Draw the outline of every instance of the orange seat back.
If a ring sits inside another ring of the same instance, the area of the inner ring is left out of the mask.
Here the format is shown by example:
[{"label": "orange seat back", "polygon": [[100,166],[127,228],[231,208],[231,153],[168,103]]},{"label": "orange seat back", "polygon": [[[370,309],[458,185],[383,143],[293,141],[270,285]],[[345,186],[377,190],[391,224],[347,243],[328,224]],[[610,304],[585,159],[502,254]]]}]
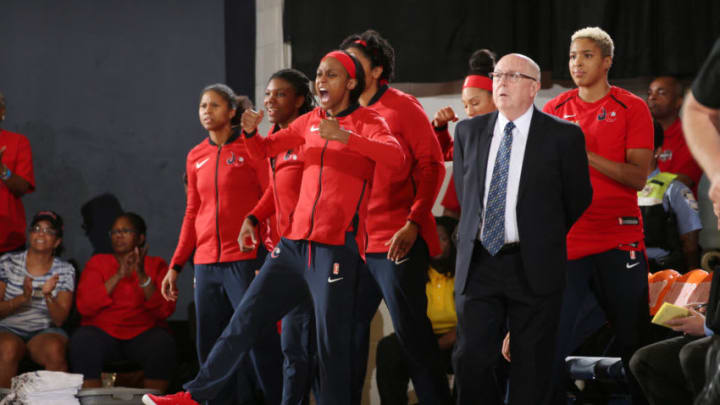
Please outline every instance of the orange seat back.
[{"label": "orange seat back", "polygon": [[650,314],[655,315],[664,301],[665,297],[670,290],[675,280],[682,276],[676,271],[671,269],[667,269],[649,275],[648,279],[649,289],[649,300]]},{"label": "orange seat back", "polygon": [[709,273],[704,278],[690,295],[688,299],[688,304],[696,304],[707,303],[709,299],[710,289],[713,273]]},{"label": "orange seat back", "polygon": [[705,279],[709,275],[706,271],[698,269],[689,272],[676,279],[663,300],[670,303],[680,306],[684,306],[691,302],[690,297],[697,288]]}]

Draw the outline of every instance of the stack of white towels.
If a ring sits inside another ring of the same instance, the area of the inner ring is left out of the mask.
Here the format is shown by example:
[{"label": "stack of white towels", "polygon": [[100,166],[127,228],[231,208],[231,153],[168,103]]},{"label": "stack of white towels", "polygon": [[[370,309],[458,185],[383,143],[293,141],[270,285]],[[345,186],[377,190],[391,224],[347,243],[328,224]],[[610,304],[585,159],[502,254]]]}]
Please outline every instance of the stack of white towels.
[{"label": "stack of white towels", "polygon": [[82,386],[83,380],[83,375],[41,370],[27,373],[17,376],[12,379],[11,391],[7,396],[0,401],[0,405],[79,405],[80,403],[76,396]]}]

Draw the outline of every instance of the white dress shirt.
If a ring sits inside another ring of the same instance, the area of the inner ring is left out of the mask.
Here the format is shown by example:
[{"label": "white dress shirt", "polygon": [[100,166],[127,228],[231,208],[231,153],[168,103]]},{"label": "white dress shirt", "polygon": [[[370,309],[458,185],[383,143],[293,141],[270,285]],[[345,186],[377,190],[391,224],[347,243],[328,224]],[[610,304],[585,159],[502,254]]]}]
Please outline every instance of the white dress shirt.
[{"label": "white dress shirt", "polygon": [[[516,209],[519,186],[523,162],[531,120],[535,106],[531,105],[525,113],[513,121],[515,127],[512,131],[512,143],[507,184],[505,214],[505,244],[519,242]],[[486,171],[483,207],[486,207],[494,167],[499,147],[503,137],[505,127],[509,120],[499,111],[490,146]],[[486,210],[484,208],[481,229],[483,224]]]}]

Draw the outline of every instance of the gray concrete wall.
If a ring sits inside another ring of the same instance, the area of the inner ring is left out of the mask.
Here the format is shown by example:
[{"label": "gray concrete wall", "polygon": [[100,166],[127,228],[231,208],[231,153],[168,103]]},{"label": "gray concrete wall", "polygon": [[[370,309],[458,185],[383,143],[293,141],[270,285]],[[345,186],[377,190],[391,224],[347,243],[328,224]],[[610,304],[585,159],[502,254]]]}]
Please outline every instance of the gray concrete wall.
[{"label": "gray concrete wall", "polygon": [[[23,198],[28,216],[41,209],[54,209],[65,218],[65,258],[74,258],[83,266],[93,250],[81,227],[80,208],[84,203],[101,194],[110,193],[117,197],[123,209],[138,212],[148,221],[150,254],[170,259],[176,243],[184,211],[185,201],[181,177],[187,152],[207,136],[198,121],[197,106],[200,90],[207,84],[225,81],[223,0],[196,1],[142,0],[114,1],[71,0],[65,1],[7,0],[0,7],[0,88],[7,100],[7,117],[2,127],[28,136],[33,149],[37,191]],[[182,295],[174,318],[185,319],[187,302],[191,299],[192,271],[186,270],[181,277]]]}]

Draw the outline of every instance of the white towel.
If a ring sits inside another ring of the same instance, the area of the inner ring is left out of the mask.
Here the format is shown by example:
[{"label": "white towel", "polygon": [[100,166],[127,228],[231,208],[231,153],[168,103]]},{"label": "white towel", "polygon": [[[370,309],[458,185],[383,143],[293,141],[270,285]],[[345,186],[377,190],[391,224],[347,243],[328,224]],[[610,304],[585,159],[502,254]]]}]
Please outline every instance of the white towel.
[{"label": "white towel", "polygon": [[0,402],[0,405],[79,405],[79,401],[75,396],[82,386],[83,378],[82,374],[74,374],[59,372],[41,370],[27,373],[14,377],[12,380],[11,392]]}]

